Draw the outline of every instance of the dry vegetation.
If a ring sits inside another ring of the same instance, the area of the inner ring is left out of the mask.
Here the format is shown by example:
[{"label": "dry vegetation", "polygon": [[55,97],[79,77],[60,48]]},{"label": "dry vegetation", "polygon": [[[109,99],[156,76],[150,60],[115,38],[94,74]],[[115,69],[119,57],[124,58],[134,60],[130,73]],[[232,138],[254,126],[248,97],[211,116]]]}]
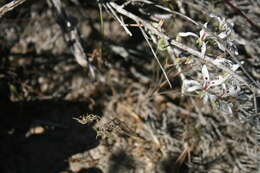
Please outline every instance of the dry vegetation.
[{"label": "dry vegetation", "polygon": [[0,158],[0,172],[5,173],[65,172],[94,173],[207,173],[260,173],[260,150],[259,146],[260,136],[259,114],[260,76],[260,0],[184,0],[100,0],[48,0],[44,1],[24,0],[2,0],[0,4]]}]

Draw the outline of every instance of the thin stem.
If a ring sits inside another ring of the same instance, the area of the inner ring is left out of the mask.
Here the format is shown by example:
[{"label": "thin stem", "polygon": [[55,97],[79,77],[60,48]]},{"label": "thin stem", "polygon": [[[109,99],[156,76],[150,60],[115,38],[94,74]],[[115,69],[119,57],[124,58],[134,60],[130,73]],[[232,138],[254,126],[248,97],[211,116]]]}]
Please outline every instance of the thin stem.
[{"label": "thin stem", "polygon": [[6,13],[13,10],[15,8],[25,2],[27,0],[16,0],[12,1],[6,4],[1,7],[0,8],[0,19],[4,14],[5,16],[5,12]]},{"label": "thin stem", "polygon": [[151,44],[148,39],[148,37],[144,30],[143,31],[142,27],[139,27],[143,35],[151,50],[155,58],[159,65],[159,66],[161,69],[170,87],[172,88],[172,86],[169,79],[168,78],[168,77],[165,71],[158,58],[154,50],[153,49],[152,45]]},{"label": "thin stem", "polygon": [[103,9],[101,4],[99,2],[98,4],[100,16],[100,29],[102,38],[101,43],[101,49],[100,54],[101,52],[101,58],[103,55],[103,45],[104,31],[104,26],[103,13]]}]

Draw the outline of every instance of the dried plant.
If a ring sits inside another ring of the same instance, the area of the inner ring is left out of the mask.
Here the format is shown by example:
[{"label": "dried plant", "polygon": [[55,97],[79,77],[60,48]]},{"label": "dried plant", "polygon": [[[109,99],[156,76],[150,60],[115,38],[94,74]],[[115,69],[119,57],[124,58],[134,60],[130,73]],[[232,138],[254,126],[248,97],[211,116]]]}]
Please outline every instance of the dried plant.
[{"label": "dried plant", "polygon": [[79,116],[79,118],[74,117],[73,119],[77,120],[78,122],[82,124],[86,124],[91,123],[95,121],[99,121],[100,119],[101,118],[97,115],[93,114],[86,114],[88,115],[83,115]]},{"label": "dried plant", "polygon": [[18,6],[24,3],[26,0],[14,0],[16,1],[12,1],[8,3],[1,7],[0,8],[0,18],[3,16],[8,12],[12,10]]},{"label": "dried plant", "polygon": [[83,115],[78,118],[74,118],[76,117],[72,118],[76,120],[80,123],[83,124],[89,124],[93,122],[97,122],[99,124],[94,127],[94,128],[97,132],[97,138],[100,137],[103,139],[109,137],[110,137],[114,134],[123,134],[129,136],[139,136],[130,128],[129,128],[127,124],[117,118],[112,118],[114,119],[104,122],[102,122],[100,117],[97,115],[91,114],[87,114],[89,115]]},{"label": "dried plant", "polygon": [[[236,122],[232,119],[250,105],[253,110],[252,98],[259,89],[259,84],[248,72],[239,54],[236,43],[239,42],[234,36],[233,23],[229,21],[226,17],[209,12],[205,14],[206,18],[206,22],[201,23],[192,19],[183,13],[180,13],[157,2],[146,0],[131,0],[117,3],[119,1],[112,1],[100,2],[109,14],[113,16],[130,36],[132,35],[128,28],[134,26],[124,22],[124,18],[129,18],[134,21],[139,28],[153,55],[160,67],[167,82],[171,85],[169,74],[163,65],[159,61],[159,52],[167,51],[168,55],[173,62],[172,68],[176,68],[182,82],[181,90],[182,96],[187,98],[192,96],[191,100],[197,98],[203,101],[199,103],[192,102],[197,113],[194,117],[195,122],[194,127],[200,127],[198,139],[195,144],[189,146],[185,145],[188,139],[184,139],[183,150],[177,158],[177,162],[182,163],[186,161],[190,163],[197,159],[196,154],[201,153],[200,158],[205,156],[209,157],[213,160],[219,156],[219,151],[227,151],[224,155],[229,159],[228,163],[224,163],[219,167],[215,164],[217,170],[221,170],[223,165],[228,165],[233,171],[240,170],[247,172],[254,170],[256,166],[255,162],[252,164],[250,169],[244,167],[252,158],[250,154],[245,151],[243,153],[247,159],[241,157],[237,158],[228,152],[234,152],[238,154],[235,148],[247,145],[247,142],[239,142],[229,139],[228,134],[232,136],[236,136],[235,131],[222,131],[222,127],[230,128],[230,126],[236,126],[242,133],[243,129],[239,126],[248,126],[241,119]],[[181,19],[190,22],[198,32],[191,31],[179,32],[174,37],[163,28],[164,21],[174,15],[180,17]],[[144,13],[144,7],[148,6],[147,11],[149,20],[141,15],[134,13],[126,8],[131,6],[139,9],[140,13]],[[167,133],[154,127],[154,134],[159,131],[165,135],[161,138],[166,138]],[[177,113],[168,113],[167,116],[174,115],[170,121],[177,121],[175,117]],[[159,9],[168,15],[158,15],[155,11],[159,11]],[[183,70],[188,65],[194,67],[188,71]],[[222,142],[223,146],[219,147],[213,144]],[[178,5],[181,12],[186,10]],[[198,2],[197,6],[202,6],[203,2]],[[214,154],[214,146],[218,154]],[[183,52],[188,56],[182,57]],[[211,121],[211,118],[220,122]],[[187,135],[193,132],[187,131]],[[166,146],[169,150],[172,146]],[[158,51],[153,50],[155,46]],[[249,91],[246,95],[244,91]],[[167,128],[167,123],[163,126]],[[207,163],[203,164],[206,168]],[[255,104],[255,113],[257,112]],[[149,114],[149,117],[155,117]],[[190,138],[197,138],[193,136]]]}]

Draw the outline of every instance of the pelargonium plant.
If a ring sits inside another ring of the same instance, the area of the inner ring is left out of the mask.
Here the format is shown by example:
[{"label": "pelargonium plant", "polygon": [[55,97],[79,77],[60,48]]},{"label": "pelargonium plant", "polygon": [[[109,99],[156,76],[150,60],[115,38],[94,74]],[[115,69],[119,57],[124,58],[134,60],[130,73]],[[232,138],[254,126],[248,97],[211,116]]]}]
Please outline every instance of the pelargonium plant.
[{"label": "pelargonium plant", "polygon": [[[221,108],[221,110],[228,113],[232,113],[232,104],[227,102],[225,98],[237,96],[240,90],[239,82],[235,79],[229,74],[224,74],[226,73],[221,74],[216,78],[210,78],[214,75],[210,75],[210,74],[206,65],[203,65],[201,69],[202,76],[202,80],[196,81],[198,80],[184,80],[183,83],[183,92],[186,93],[195,93],[202,98],[203,98],[203,103],[206,104],[210,103],[211,104],[215,107]],[[231,61],[230,61],[226,59],[223,58],[215,60],[222,62],[227,63],[232,71],[236,71],[239,67],[239,65],[237,64],[231,64]]]},{"label": "pelargonium plant", "polygon": [[[227,98],[233,97],[237,97],[241,90],[240,83],[233,77],[229,73],[220,72],[216,70],[209,73],[208,66],[209,65],[205,64],[200,67],[201,68],[198,72],[202,79],[194,80],[185,79],[183,82],[182,91],[183,94],[188,93],[194,93],[202,98],[204,104],[210,103],[213,107],[227,113],[232,113],[232,107],[235,105]],[[200,48],[201,53],[203,57],[206,55],[207,47],[207,43],[211,40],[216,43],[216,49],[220,50],[225,52],[227,48],[222,44],[229,45],[235,47],[232,39],[230,38],[232,30],[231,24],[227,23],[225,19],[218,17],[214,15],[210,15],[213,19],[217,19],[218,23],[218,33],[214,34],[207,32],[208,28],[207,27],[208,23],[204,24],[198,35],[192,32],[181,32],[177,35],[176,40],[178,41],[182,37],[193,37],[197,38],[196,43]],[[222,57],[223,58],[216,58],[214,61],[214,65],[218,64],[226,67],[234,72],[240,67],[240,64],[233,63],[232,61]],[[235,50],[234,54],[236,55],[239,53]],[[219,41],[222,40],[222,42]]]}]

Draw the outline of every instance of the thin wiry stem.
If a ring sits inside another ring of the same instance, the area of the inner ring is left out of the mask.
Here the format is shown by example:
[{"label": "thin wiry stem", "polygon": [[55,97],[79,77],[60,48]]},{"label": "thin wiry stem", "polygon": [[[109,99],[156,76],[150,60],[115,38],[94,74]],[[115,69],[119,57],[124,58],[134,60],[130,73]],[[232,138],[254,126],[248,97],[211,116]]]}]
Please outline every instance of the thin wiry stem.
[{"label": "thin wiry stem", "polygon": [[16,0],[12,1],[8,3],[1,7],[0,8],[0,19],[4,14],[5,16],[5,12],[6,13],[13,10],[15,8],[25,2],[27,0]]},{"label": "thin wiry stem", "polygon": [[106,10],[110,9],[109,10],[114,18],[117,20],[124,29],[129,36],[132,36],[132,34],[125,24],[124,25],[124,21],[123,23],[120,18],[118,16],[115,11],[109,4],[108,2],[106,5],[108,9]]},{"label": "thin wiry stem", "polygon": [[65,37],[66,42],[70,43],[69,46],[70,44],[71,51],[75,58],[75,59],[79,65],[80,65],[84,68],[87,68],[91,75],[94,80],[95,76],[94,66],[91,65],[87,55],[86,54],[82,45],[82,42],[80,36],[81,35],[79,30],[78,30],[76,25],[71,22],[66,12],[62,6],[62,1],[60,0],[53,0],[50,2],[52,2],[57,12],[58,18],[60,20],[59,25],[62,30]]},{"label": "thin wiry stem", "polygon": [[147,34],[145,32],[142,27],[139,27],[143,35],[151,50],[153,54],[161,69],[170,87],[172,88],[172,86],[165,71],[158,58],[154,50],[153,49],[153,48],[150,42],[149,41]]}]

